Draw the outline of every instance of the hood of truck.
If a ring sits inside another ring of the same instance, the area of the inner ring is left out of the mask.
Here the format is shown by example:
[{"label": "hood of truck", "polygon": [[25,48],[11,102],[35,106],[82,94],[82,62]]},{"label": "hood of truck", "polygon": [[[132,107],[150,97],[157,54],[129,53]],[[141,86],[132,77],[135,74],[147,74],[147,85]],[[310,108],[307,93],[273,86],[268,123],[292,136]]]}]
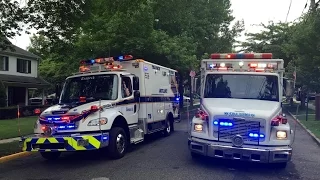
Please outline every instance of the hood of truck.
[{"label": "hood of truck", "polygon": [[[45,116],[48,115],[56,115],[68,113],[82,113],[82,111],[86,110],[90,110],[91,106],[94,105],[99,106],[99,101],[95,101],[93,102],[87,103],[76,106],[71,106],[67,104],[60,104],[52,106],[43,111],[41,115]],[[113,106],[111,105],[115,103],[115,101],[112,101],[105,100],[101,101],[101,106],[105,106],[103,107],[106,108]]]},{"label": "hood of truck", "polygon": [[281,108],[281,104],[280,102],[260,100],[244,99],[219,98],[205,98],[202,100],[202,104],[205,110],[209,113],[211,117],[218,115],[234,117],[253,118],[261,118],[267,120],[272,118],[278,114]]}]

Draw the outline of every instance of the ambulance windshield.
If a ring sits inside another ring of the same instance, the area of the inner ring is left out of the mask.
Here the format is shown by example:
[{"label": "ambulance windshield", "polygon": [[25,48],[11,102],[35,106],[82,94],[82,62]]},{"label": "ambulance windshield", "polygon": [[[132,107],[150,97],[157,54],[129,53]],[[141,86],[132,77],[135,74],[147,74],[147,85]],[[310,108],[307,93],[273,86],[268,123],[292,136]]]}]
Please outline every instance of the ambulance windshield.
[{"label": "ambulance windshield", "polygon": [[204,93],[204,98],[226,98],[247,99],[251,99],[273,101],[279,101],[279,96],[278,77],[273,75],[265,75],[231,74],[207,74],[206,81]]},{"label": "ambulance windshield", "polygon": [[77,77],[67,79],[64,85],[61,95],[60,103],[82,103],[95,101],[100,100],[113,100],[117,99],[118,87],[118,76],[114,74],[104,74],[102,75],[93,75]]}]

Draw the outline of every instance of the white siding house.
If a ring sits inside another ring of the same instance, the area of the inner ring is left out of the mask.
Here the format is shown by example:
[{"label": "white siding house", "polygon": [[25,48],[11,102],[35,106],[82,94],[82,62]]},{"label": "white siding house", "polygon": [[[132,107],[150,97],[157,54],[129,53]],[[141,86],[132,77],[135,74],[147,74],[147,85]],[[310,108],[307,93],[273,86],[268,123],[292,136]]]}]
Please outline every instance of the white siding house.
[{"label": "white siding house", "polygon": [[14,52],[9,48],[5,50],[0,50],[0,82],[5,86],[7,94],[7,106],[22,105],[28,105],[29,93],[29,88],[38,88],[42,89],[50,85],[49,83],[42,79],[38,75],[38,68],[40,57],[33,54],[16,46],[12,45]]}]

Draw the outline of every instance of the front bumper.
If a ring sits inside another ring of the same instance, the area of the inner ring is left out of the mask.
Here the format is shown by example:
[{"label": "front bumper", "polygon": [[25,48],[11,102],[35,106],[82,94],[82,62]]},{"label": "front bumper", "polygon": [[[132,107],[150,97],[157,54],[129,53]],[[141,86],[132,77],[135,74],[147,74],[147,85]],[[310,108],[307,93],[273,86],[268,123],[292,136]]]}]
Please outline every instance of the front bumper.
[{"label": "front bumper", "polygon": [[98,134],[66,135],[58,135],[54,136],[46,137],[42,135],[34,135],[26,137],[23,137],[20,142],[22,146],[22,150],[25,151],[37,152],[58,151],[63,151],[70,152],[74,151],[93,150],[100,149],[100,148],[108,146],[109,140],[109,133],[96,133]]},{"label": "front bumper", "polygon": [[250,161],[264,163],[276,163],[287,162],[291,160],[292,152],[292,148],[288,146],[280,147],[265,147],[259,146],[261,147],[254,146],[240,147],[242,148],[232,146],[232,145],[227,143],[213,142],[192,137],[188,139],[188,144],[190,151],[199,154],[206,156],[225,159],[233,159],[237,160]]}]

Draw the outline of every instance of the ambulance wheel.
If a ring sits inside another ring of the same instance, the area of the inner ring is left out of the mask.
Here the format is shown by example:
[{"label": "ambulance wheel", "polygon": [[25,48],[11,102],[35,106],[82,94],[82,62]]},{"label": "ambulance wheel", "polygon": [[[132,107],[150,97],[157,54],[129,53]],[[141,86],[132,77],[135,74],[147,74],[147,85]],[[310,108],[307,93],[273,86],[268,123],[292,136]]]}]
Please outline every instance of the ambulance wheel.
[{"label": "ambulance wheel", "polygon": [[169,120],[166,121],[166,126],[164,130],[163,131],[164,136],[170,136],[172,132],[173,123],[169,122],[171,121]]},{"label": "ambulance wheel", "polygon": [[110,134],[110,139],[108,149],[110,158],[115,159],[119,159],[123,157],[126,153],[128,145],[128,141],[127,136],[124,129],[119,127],[115,127],[111,129]]},{"label": "ambulance wheel", "polygon": [[62,152],[41,152],[41,156],[45,159],[50,160],[56,160],[60,157],[61,153]]}]

